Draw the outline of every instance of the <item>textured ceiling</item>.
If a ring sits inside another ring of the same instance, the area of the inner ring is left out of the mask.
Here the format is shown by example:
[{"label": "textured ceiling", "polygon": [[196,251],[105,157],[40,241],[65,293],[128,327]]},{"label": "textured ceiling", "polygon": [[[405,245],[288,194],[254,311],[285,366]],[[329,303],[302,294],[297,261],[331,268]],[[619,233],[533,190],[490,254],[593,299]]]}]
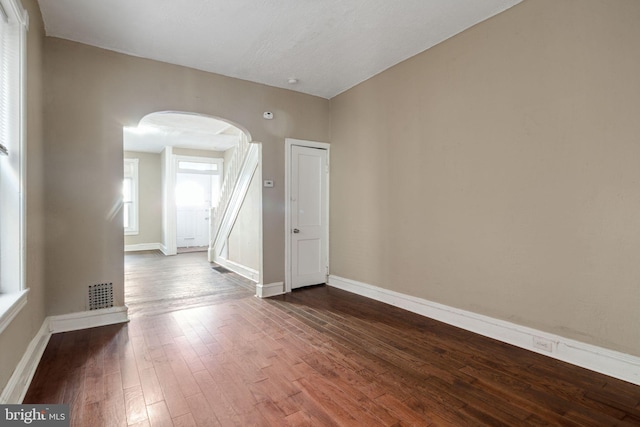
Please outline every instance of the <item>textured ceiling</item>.
[{"label": "textured ceiling", "polygon": [[[175,64],[328,98],[332,97],[400,62],[516,4],[522,0],[281,0],[39,0],[47,35],[71,40],[137,56]],[[299,79],[295,86],[288,83],[289,78]]]}]

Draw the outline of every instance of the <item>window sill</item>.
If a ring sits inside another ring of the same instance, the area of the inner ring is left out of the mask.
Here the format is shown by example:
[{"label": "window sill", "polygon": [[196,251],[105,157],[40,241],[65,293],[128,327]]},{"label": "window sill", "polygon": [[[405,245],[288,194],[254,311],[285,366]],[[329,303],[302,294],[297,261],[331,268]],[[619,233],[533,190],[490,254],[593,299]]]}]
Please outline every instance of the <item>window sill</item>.
[{"label": "window sill", "polygon": [[124,234],[125,236],[138,235],[139,235],[139,231],[135,230],[131,230],[133,231],[125,231]]},{"label": "window sill", "polygon": [[4,330],[18,314],[27,302],[27,296],[29,289],[21,291],[3,294],[0,294],[0,335]]}]

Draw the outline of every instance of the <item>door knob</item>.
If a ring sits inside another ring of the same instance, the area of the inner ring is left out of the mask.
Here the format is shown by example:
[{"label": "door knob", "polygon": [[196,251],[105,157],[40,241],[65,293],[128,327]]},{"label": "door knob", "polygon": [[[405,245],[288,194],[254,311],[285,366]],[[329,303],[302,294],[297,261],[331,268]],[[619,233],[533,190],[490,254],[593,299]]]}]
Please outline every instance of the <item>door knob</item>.
[{"label": "door knob", "polygon": [[298,234],[300,231],[299,229],[295,228],[294,227],[293,232],[294,234]]}]

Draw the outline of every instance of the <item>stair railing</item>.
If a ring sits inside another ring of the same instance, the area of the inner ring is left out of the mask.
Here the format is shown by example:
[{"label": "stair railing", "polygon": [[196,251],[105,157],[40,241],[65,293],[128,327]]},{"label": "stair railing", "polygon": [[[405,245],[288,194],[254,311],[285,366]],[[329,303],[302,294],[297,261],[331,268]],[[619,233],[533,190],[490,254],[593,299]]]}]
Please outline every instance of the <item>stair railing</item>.
[{"label": "stair railing", "polygon": [[212,209],[211,238],[210,247],[212,247],[217,237],[218,232],[228,206],[244,161],[248,151],[250,144],[245,134],[242,132],[239,142],[225,167],[223,182],[221,186],[220,197],[216,208]]}]

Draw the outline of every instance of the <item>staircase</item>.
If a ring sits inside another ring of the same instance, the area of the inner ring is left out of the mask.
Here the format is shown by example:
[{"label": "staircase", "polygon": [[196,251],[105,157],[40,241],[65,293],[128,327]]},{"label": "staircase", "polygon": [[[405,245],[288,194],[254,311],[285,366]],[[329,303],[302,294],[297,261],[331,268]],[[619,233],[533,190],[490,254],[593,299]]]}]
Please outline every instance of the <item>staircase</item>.
[{"label": "staircase", "polygon": [[221,188],[220,197],[217,208],[212,209],[210,223],[211,236],[208,257],[210,262],[219,262],[224,260],[226,243],[243,202],[259,161],[259,145],[250,143],[243,133],[239,142],[225,168],[225,174]]}]

